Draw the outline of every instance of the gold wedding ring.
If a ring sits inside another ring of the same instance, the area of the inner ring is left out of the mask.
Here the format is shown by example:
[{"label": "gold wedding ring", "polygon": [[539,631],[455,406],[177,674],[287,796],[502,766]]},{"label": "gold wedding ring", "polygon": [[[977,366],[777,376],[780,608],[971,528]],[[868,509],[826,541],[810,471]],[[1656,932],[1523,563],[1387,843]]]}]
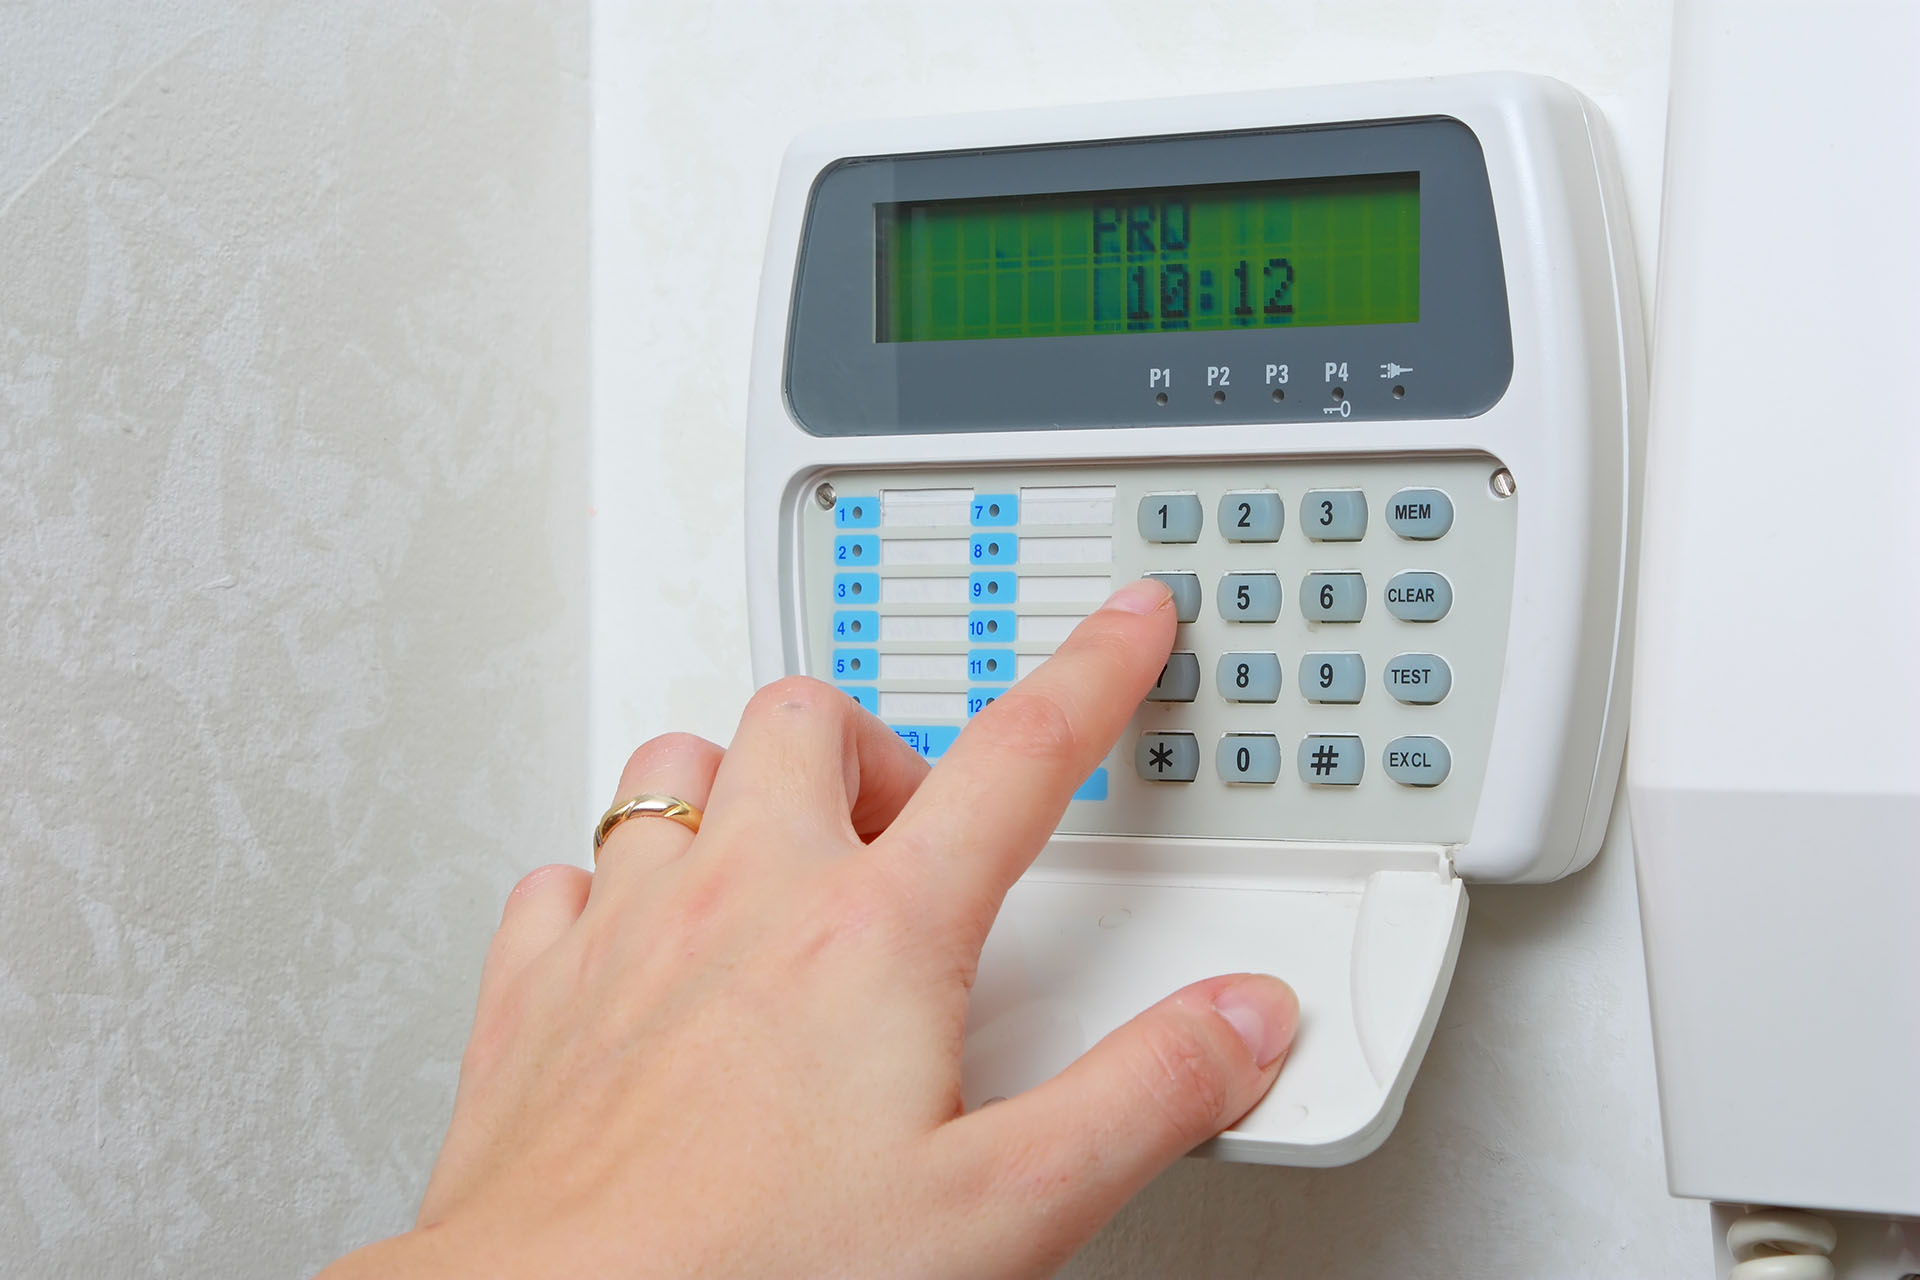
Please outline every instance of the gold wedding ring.
[{"label": "gold wedding ring", "polygon": [[593,845],[595,858],[612,829],[627,819],[641,816],[662,818],[676,822],[693,832],[699,832],[703,815],[700,809],[678,798],[662,794],[643,793],[616,804],[607,810],[600,820],[594,832]]}]

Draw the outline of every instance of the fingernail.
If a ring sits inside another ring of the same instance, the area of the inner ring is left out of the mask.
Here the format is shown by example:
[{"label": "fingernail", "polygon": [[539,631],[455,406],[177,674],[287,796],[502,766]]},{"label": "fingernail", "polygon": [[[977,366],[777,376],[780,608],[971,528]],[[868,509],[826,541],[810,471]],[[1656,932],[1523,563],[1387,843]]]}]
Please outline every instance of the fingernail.
[{"label": "fingernail", "polygon": [[1251,976],[1217,993],[1212,1006],[1233,1028],[1247,1046],[1259,1067],[1264,1070],[1285,1054],[1293,1042],[1298,1022],[1298,1000],[1292,989],[1278,979],[1262,976]]},{"label": "fingernail", "polygon": [[1144,578],[1124,586],[1108,598],[1101,608],[1139,614],[1149,614],[1165,606],[1171,599],[1171,591],[1164,583],[1157,580]]}]

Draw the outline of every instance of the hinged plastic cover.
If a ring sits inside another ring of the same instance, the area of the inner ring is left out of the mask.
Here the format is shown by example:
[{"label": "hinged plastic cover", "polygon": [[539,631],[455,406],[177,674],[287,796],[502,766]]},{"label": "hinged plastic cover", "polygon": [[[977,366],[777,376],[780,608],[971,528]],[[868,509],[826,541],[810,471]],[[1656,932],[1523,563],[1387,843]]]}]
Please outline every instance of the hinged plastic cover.
[{"label": "hinged plastic cover", "polygon": [[1050,1077],[1124,1021],[1188,983],[1226,972],[1267,972],[1288,980],[1301,998],[1301,1025],[1287,1064],[1269,1096],[1210,1148],[1232,1159],[1311,1166],[1343,1165],[1375,1151],[1396,1124],[1450,982],[1464,923],[1466,894],[1440,852],[1261,851],[1290,872],[1186,874],[1093,869],[1127,864],[1110,842],[1085,842],[1078,857],[1059,858],[1054,856],[1015,886],[988,941],[974,990],[964,1063],[964,1097],[969,1108],[1020,1092]]}]

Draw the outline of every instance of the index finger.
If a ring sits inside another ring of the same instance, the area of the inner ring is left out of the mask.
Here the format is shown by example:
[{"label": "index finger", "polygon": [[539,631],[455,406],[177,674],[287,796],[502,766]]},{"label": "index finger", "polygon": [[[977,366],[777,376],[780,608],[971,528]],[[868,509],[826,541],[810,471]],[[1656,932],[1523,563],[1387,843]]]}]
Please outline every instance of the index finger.
[{"label": "index finger", "polygon": [[1166,664],[1177,624],[1171,595],[1165,584],[1147,578],[1124,587],[1078,625],[1053,657],[975,716],[875,846],[882,855],[913,859],[915,876],[939,882],[929,900],[950,903],[984,932],[1005,894],[1054,831],[1072,795],[1107,753]]}]

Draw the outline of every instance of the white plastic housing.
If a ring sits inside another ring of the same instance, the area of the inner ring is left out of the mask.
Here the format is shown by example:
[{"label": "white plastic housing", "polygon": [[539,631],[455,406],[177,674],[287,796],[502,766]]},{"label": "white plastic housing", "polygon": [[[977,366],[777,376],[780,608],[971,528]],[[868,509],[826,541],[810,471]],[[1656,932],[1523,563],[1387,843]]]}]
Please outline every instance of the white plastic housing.
[{"label": "white plastic housing", "polygon": [[1671,92],[1634,705],[1635,744],[1629,777],[1670,1189],[1679,1196],[1920,1216],[1920,1000],[1914,924],[1920,903],[1920,506],[1920,428],[1911,383],[1920,347],[1920,258],[1913,250],[1920,199],[1920,90],[1911,61],[1920,44],[1920,7],[1895,3],[1800,6],[1704,0],[1679,9]]},{"label": "white plastic housing", "polygon": [[[1042,465],[1184,459],[1490,456],[1510,469],[1520,490],[1507,655],[1479,804],[1467,839],[1380,846],[1313,844],[1285,838],[1235,840],[1057,837],[1012,895],[988,944],[972,1009],[965,1090],[971,1104],[1040,1082],[1117,1024],[1190,980],[1249,969],[1286,975],[1302,996],[1302,1030],[1281,1085],[1213,1149],[1226,1157],[1312,1165],[1341,1164],[1373,1151],[1396,1121],[1450,980],[1466,903],[1457,875],[1497,881],[1548,881],[1582,867],[1600,847],[1623,752],[1634,521],[1629,502],[1645,388],[1640,314],[1625,208],[1608,144],[1594,108],[1566,86],[1541,78],[1493,75],[847,126],[805,136],[790,149],[776,195],[758,317],[748,416],[747,534],[751,642],[757,683],[803,669],[800,517],[817,478],[833,469]],[[1453,117],[1474,131],[1484,152],[1504,261],[1515,368],[1505,396],[1481,416],[1457,420],[1230,425],[851,438],[816,438],[792,420],[784,392],[785,343],[807,197],[819,173],[846,157],[1431,116]]]}]

